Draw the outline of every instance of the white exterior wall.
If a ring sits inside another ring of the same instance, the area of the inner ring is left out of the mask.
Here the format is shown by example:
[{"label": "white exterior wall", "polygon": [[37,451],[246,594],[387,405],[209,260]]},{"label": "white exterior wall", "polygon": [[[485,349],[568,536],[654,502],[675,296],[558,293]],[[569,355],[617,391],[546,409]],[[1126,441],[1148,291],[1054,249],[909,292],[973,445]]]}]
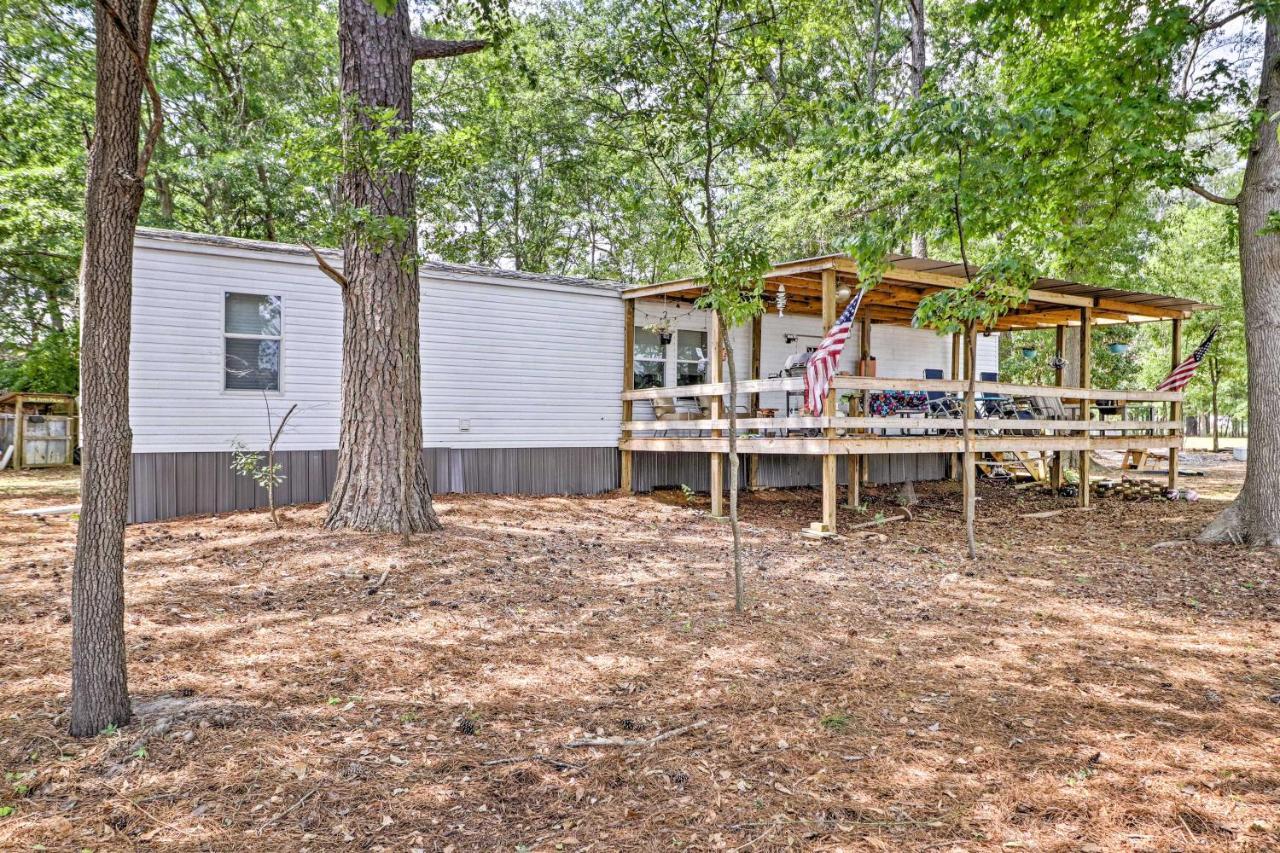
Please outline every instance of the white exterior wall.
[{"label": "white exterior wall", "polygon": [[[337,448],[342,321],[340,297],[336,285],[319,272],[312,257],[287,249],[246,248],[139,234],[135,250],[131,376],[131,415],[135,452],[226,451],[236,439],[255,449],[266,444],[267,422],[261,392],[223,390],[223,295],[229,291],[281,296],[283,317],[282,390],[266,394],[276,420],[295,402],[298,407],[278,445],[283,451]],[[429,447],[614,447],[619,438],[623,303],[615,292],[596,287],[489,276],[479,272],[446,273],[423,270],[422,333],[424,444]],[[871,329],[879,376],[922,378],[925,367],[940,367],[949,377],[950,341],[929,331],[875,324]],[[762,320],[762,376],[779,372],[789,354],[819,343],[820,318],[769,311]],[[680,329],[708,331],[709,313],[673,303],[665,307]],[[732,332],[739,378],[749,377],[751,328],[745,325]],[[998,338],[979,337],[979,371],[997,370]],[[664,303],[647,301],[637,304],[636,323],[642,326],[661,317]],[[841,369],[850,371],[859,354],[856,334],[841,359]],[[783,408],[782,393],[762,394],[762,406]],[[647,403],[635,406],[637,420],[652,416]],[[784,340],[788,332],[802,336],[792,345]]]},{"label": "white exterior wall", "polygon": [[[951,338],[928,330],[875,323],[871,328],[871,352],[877,358],[877,376],[922,379],[926,368],[942,369],[944,378],[950,378],[951,356]],[[817,316],[784,313],[780,318],[772,307],[762,317],[761,340],[761,376],[768,377],[779,372],[789,356],[817,345],[822,337],[821,319]],[[643,326],[657,320],[666,312],[675,322],[675,329],[708,330],[709,312],[691,309],[687,303],[664,303],[647,299],[637,304],[636,325]],[[735,359],[741,379],[749,378],[750,360],[750,326],[744,325],[732,331]],[[979,372],[998,372],[998,337],[994,335],[978,337],[977,362]],[[839,370],[852,372],[860,354],[860,335],[856,329],[840,358]],[[783,391],[761,394],[761,407],[782,410],[785,404]],[[648,420],[651,416],[650,406],[642,401],[635,405],[636,420]],[[788,333],[798,336],[794,344],[786,341]],[[669,366],[668,381],[672,383],[674,374]]]},{"label": "white exterior wall", "polygon": [[[282,390],[266,394],[276,419],[295,403],[298,407],[278,445],[286,451],[337,448],[341,362],[342,312],[337,286],[317,270],[314,259],[285,250],[247,249],[139,235],[135,250],[131,379],[131,415],[135,453],[178,451],[226,451],[237,438],[252,448],[265,445],[267,428],[262,392],[223,390],[223,312],[225,291],[279,295],[283,301]],[[617,445],[620,412],[622,302],[615,292],[595,287],[423,270],[422,332],[424,445],[439,447],[584,447]]]}]

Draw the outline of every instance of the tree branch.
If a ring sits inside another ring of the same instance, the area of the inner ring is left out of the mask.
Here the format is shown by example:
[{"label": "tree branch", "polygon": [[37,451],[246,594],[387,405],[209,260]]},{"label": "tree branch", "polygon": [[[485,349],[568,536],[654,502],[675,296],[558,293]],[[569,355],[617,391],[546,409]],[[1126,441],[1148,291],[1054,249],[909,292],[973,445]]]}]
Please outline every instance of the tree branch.
[{"label": "tree branch", "polygon": [[345,290],[349,283],[347,278],[335,268],[310,244],[304,241],[303,244],[313,255],[321,271]]},{"label": "tree branch", "polygon": [[1193,182],[1188,182],[1183,186],[1188,189],[1209,201],[1218,204],[1229,206],[1236,206],[1239,202],[1239,196],[1225,197],[1217,194]]},{"label": "tree branch", "polygon": [[439,59],[476,52],[486,48],[490,42],[486,40],[443,40],[429,39],[415,35],[410,38],[411,55],[414,61]]}]

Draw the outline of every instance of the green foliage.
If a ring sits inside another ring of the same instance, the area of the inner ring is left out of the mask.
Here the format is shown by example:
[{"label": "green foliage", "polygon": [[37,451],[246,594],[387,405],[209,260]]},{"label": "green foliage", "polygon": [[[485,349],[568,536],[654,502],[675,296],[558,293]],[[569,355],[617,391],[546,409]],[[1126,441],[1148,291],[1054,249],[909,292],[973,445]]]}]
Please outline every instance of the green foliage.
[{"label": "green foliage", "polygon": [[[1183,358],[1198,345],[1215,325],[1220,328],[1215,343],[1186,391],[1186,411],[1190,414],[1210,414],[1216,385],[1219,414],[1245,418],[1248,408],[1244,310],[1237,250],[1238,230],[1235,210],[1197,201],[1173,206],[1164,218],[1161,237],[1150,253],[1141,273],[1144,285],[1221,307],[1219,311],[1198,314],[1183,325]],[[1146,387],[1153,387],[1171,368],[1169,324],[1152,324],[1142,328],[1136,347],[1143,353],[1141,378]]]},{"label": "green foliage", "polygon": [[238,440],[233,443],[231,470],[238,475],[246,477],[263,489],[273,489],[285,480],[282,463],[268,463],[266,454],[248,450],[244,444]]},{"label": "green foliage", "polygon": [[78,392],[78,326],[66,330],[50,332],[28,349],[23,350],[10,343],[4,357],[0,362],[0,389],[49,393],[74,394]]}]

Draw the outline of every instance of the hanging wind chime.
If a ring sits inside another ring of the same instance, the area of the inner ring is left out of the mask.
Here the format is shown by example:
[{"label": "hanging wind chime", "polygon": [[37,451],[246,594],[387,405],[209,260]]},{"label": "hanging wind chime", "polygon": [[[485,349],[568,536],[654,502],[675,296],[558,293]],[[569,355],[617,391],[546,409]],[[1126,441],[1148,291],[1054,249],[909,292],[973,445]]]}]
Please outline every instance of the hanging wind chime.
[{"label": "hanging wind chime", "polygon": [[775,298],[776,309],[779,317],[783,316],[787,301],[785,283],[779,285]]}]

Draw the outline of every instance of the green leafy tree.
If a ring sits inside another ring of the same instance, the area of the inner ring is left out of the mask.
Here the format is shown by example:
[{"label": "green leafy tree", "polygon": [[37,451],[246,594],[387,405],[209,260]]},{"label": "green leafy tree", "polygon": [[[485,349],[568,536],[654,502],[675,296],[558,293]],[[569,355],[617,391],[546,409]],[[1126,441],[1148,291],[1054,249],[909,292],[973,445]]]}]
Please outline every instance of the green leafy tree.
[{"label": "green leafy tree", "polygon": [[[1183,347],[1196,347],[1216,325],[1219,330],[1215,342],[1186,392],[1186,409],[1190,414],[1209,413],[1214,450],[1219,449],[1219,415],[1246,416],[1248,411],[1244,306],[1237,249],[1236,216],[1228,207],[1204,203],[1184,203],[1173,207],[1166,216],[1161,240],[1154,247],[1142,272],[1153,287],[1219,306],[1219,311],[1197,314],[1183,328]],[[1146,332],[1142,351],[1150,354],[1143,363],[1144,386],[1153,388],[1170,369],[1169,359],[1158,354],[1169,352],[1168,329],[1154,328]]]},{"label": "green leafy tree", "polygon": [[[740,526],[738,521],[739,459],[737,451],[737,374],[730,330],[763,310],[761,297],[768,254],[757,235],[736,216],[731,183],[750,155],[769,150],[780,102],[762,70],[769,65],[777,47],[777,11],[771,5],[750,0],[685,0],[675,3],[601,1],[586,4],[583,21],[588,31],[577,61],[603,122],[601,144],[630,154],[646,168],[666,204],[666,219],[693,251],[693,271],[707,283],[699,306],[714,309],[729,374],[729,516],[732,535],[736,611],[743,612],[746,602]],[[709,358],[719,361],[723,354],[714,351]]]}]

